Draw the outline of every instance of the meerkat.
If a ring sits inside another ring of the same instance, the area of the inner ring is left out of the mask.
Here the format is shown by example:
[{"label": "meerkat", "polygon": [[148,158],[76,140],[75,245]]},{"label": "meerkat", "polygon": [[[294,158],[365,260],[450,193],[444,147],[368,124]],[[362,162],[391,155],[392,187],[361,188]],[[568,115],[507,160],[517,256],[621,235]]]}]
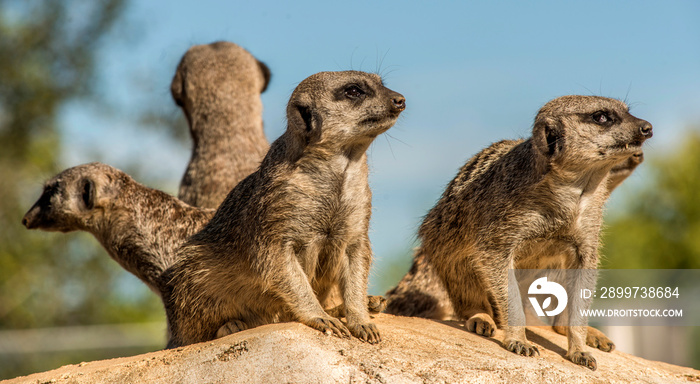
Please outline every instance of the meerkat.
[{"label": "meerkat", "polygon": [[175,262],[176,251],[183,242],[201,228],[213,217],[215,210],[193,207],[164,192],[149,188],[137,182],[126,173],[107,165],[95,162],[70,168],[58,174],[46,182],[41,196],[25,215],[22,220],[23,225],[29,229],[66,232],[81,230],[91,233],[101,244],[113,259],[125,269],[136,276],[160,296],[160,289],[157,285],[161,273]]},{"label": "meerkat", "polygon": [[[524,313],[519,292],[509,292],[509,269],[528,268],[596,269],[598,265],[598,243],[604,203],[609,194],[608,186],[610,174],[614,166],[638,152],[643,142],[652,136],[652,124],[631,115],[623,102],[609,98],[589,96],[565,96],[550,101],[542,107],[536,117],[531,137],[525,140],[508,140],[495,143],[469,160],[450,183],[438,202],[425,217],[418,234],[422,244],[416,254],[422,255],[443,282],[457,317],[464,320],[468,330],[484,336],[492,336],[497,324],[505,330],[504,348],[517,354],[531,356],[540,351],[525,338],[525,327],[511,324],[524,324]],[[595,358],[583,349],[587,333],[586,326],[567,326],[569,345],[566,357],[574,363],[593,369],[598,368]],[[585,323],[573,308],[586,307],[580,298],[575,296],[570,298],[569,316]],[[596,285],[590,276],[575,281],[573,292]]]},{"label": "meerkat", "polygon": [[[225,334],[281,320],[295,320],[325,333],[343,337],[353,336],[370,343],[380,342],[380,336],[376,327],[369,319],[365,300],[371,253],[368,231],[371,208],[366,151],[373,139],[391,127],[405,108],[405,97],[383,86],[380,76],[356,71],[318,73],[302,81],[293,92],[287,107],[287,129],[272,145],[260,168],[237,185],[223,202],[210,222],[186,242],[178,252],[180,260],[163,274],[166,312],[173,335],[168,346],[173,347],[210,340]],[[347,325],[325,313],[320,303],[335,283],[339,286],[344,302]]]},{"label": "meerkat", "polygon": [[[441,320],[457,320],[453,307],[443,283],[418,247],[414,256],[411,268],[398,284],[386,293],[386,308],[385,312],[394,315],[420,317]],[[610,193],[622,183],[636,168],[643,160],[643,152],[640,150],[621,162],[617,163],[610,171],[607,183],[608,194]],[[614,343],[601,332],[589,326],[586,341],[587,345],[598,348],[604,351],[611,351],[614,347]],[[566,327],[554,325],[553,329],[558,333],[566,335]]]},{"label": "meerkat", "polygon": [[193,141],[192,155],[180,185],[178,197],[190,205],[206,208],[217,208],[234,186],[257,168],[270,147],[263,130],[261,93],[265,91],[270,79],[270,70],[242,47],[230,42],[221,41],[210,44],[193,46],[182,57],[171,84],[171,93],[176,104],[181,107],[187,119]]},{"label": "meerkat", "polygon": [[[271,73],[267,66],[241,47],[231,42],[220,41],[210,44],[193,46],[182,57],[171,84],[171,94],[176,104],[181,107],[188,121],[193,142],[192,156],[181,182],[178,197],[193,206],[216,209],[233,187],[257,168],[269,148],[269,144],[263,131],[261,93],[265,91],[271,78]],[[333,313],[341,308],[342,298],[336,286],[324,300],[323,306]],[[384,308],[385,300],[378,296],[368,299],[373,312]]]},{"label": "meerkat", "polygon": [[[164,192],[144,186],[122,171],[104,164],[95,162],[66,169],[46,182],[41,196],[23,217],[22,223],[26,228],[48,231],[70,232],[81,230],[92,234],[116,262],[143,282],[159,296],[161,291],[158,285],[161,273],[175,262],[176,250],[192,235],[202,228],[214,215],[215,209],[193,207]],[[367,296],[368,312],[375,314],[385,309],[385,299],[380,296]],[[331,316],[344,317],[346,312],[343,304],[326,309]]]}]

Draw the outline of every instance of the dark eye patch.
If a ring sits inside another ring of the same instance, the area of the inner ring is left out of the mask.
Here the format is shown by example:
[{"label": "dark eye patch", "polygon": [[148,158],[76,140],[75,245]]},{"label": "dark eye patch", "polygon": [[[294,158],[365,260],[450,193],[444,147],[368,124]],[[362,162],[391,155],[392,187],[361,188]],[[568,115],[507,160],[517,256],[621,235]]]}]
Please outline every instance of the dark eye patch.
[{"label": "dark eye patch", "polygon": [[92,209],[94,204],[94,191],[92,182],[89,180],[84,180],[83,183],[81,194],[82,199],[84,204],[87,209]]},{"label": "dark eye patch", "polygon": [[333,94],[334,100],[339,101],[347,100],[358,103],[363,100],[374,97],[376,92],[372,85],[361,79],[356,79],[341,86],[334,89]]},{"label": "dark eye patch", "polygon": [[597,111],[590,115],[590,116],[594,123],[600,125],[605,126],[609,126],[614,124],[616,120],[615,114],[608,111],[600,110],[602,111]]},{"label": "dark eye patch", "polygon": [[352,85],[348,86],[344,89],[344,93],[345,97],[352,99],[356,99],[360,98],[366,94],[366,93],[360,86],[356,85]]}]

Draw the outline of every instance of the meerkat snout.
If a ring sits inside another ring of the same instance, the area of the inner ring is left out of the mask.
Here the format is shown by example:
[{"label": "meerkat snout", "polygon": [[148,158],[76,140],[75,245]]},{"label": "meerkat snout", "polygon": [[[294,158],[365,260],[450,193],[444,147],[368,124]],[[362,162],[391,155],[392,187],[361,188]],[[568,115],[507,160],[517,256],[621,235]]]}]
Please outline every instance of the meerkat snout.
[{"label": "meerkat snout", "polygon": [[649,122],[644,121],[644,122],[640,128],[640,133],[647,138],[647,139],[653,137],[652,126]]},{"label": "meerkat snout", "polygon": [[396,95],[392,100],[395,109],[399,111],[403,111],[406,108],[405,99],[402,95],[398,94],[396,94]]}]

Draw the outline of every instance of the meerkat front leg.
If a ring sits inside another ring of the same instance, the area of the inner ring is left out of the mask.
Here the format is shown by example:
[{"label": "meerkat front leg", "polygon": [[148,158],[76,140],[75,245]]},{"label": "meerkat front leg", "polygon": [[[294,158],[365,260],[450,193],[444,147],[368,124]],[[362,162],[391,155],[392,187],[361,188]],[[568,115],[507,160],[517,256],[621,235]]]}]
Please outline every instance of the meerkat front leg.
[{"label": "meerkat front leg", "polygon": [[570,301],[567,310],[570,325],[567,329],[568,347],[566,357],[576,364],[584,366],[592,370],[597,370],[597,363],[595,358],[588,352],[584,352],[588,330],[587,323],[587,319],[581,315],[581,310],[587,310],[590,305],[590,300],[583,299],[579,293],[584,289],[595,289],[596,281],[596,276],[592,273],[586,273],[586,270],[594,270],[597,266],[597,255],[595,246],[588,246],[583,245],[578,248],[575,264],[579,264],[577,269],[581,270],[580,275],[573,281],[572,288],[568,293]]},{"label": "meerkat front leg", "polygon": [[369,321],[369,317],[367,305],[367,298],[366,294],[371,256],[371,250],[368,238],[364,238],[357,243],[349,245],[345,250],[345,262],[340,277],[340,286],[346,309],[346,317],[349,330],[356,337],[362,340],[373,344],[382,341],[379,332],[375,325]]},{"label": "meerkat front leg", "polygon": [[268,285],[275,290],[276,295],[283,300],[291,312],[301,323],[327,334],[331,333],[339,337],[350,337],[351,333],[339,319],[330,316],[324,311],[313,290],[308,277],[304,271],[291,245],[287,245],[284,250],[284,262],[278,265],[279,270],[269,274],[274,283]]},{"label": "meerkat front leg", "polygon": [[485,273],[481,276],[484,280],[485,288],[492,296],[496,310],[499,315],[505,334],[503,345],[507,350],[522,356],[533,356],[540,353],[538,348],[527,341],[525,330],[525,316],[518,288],[508,290],[509,284],[514,284],[517,288],[517,282],[515,279],[515,275],[512,270],[512,257],[509,251],[505,255],[487,257],[491,260],[499,260],[495,263],[493,270],[489,273]]},{"label": "meerkat front leg", "polygon": [[[605,352],[610,352],[614,350],[615,346],[614,342],[610,339],[601,331],[597,329],[587,325],[586,345],[593,347]],[[568,326],[558,325],[552,325],[554,332],[568,337]]]},{"label": "meerkat front leg", "polygon": [[[498,279],[497,284],[494,290],[494,294],[497,298],[497,302],[501,305],[502,320],[505,333],[504,345],[506,349],[514,353],[524,356],[540,355],[538,347],[527,341],[525,330],[526,319],[519,288],[513,269],[512,262],[509,268],[498,274]],[[508,289],[509,285],[514,288]]]},{"label": "meerkat front leg", "polygon": [[[604,333],[597,329],[587,325],[586,330],[586,345],[599,349],[605,352],[610,352],[615,349],[615,345],[613,341],[607,337]],[[552,327],[553,331],[557,333],[568,337],[569,329],[569,317],[567,311],[566,311],[556,316],[555,315]]]}]

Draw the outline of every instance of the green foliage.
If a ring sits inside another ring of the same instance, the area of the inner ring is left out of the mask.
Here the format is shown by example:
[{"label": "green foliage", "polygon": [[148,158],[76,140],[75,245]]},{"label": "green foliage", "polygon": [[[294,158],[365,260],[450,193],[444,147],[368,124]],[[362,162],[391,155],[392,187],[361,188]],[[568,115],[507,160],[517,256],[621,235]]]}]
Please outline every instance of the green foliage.
[{"label": "green foliage", "polygon": [[[108,34],[125,9],[124,0],[86,1],[0,1],[0,125],[0,246],[0,330],[55,326],[162,320],[163,314],[158,298],[116,264],[90,235],[84,233],[66,234],[28,231],[21,224],[22,216],[41,192],[41,182],[64,168],[58,163],[61,147],[57,116],[62,106],[71,101],[93,97],[96,53],[102,38]],[[34,356],[0,356],[0,379],[47,369],[92,358],[75,352],[71,355],[57,354]]]}]

